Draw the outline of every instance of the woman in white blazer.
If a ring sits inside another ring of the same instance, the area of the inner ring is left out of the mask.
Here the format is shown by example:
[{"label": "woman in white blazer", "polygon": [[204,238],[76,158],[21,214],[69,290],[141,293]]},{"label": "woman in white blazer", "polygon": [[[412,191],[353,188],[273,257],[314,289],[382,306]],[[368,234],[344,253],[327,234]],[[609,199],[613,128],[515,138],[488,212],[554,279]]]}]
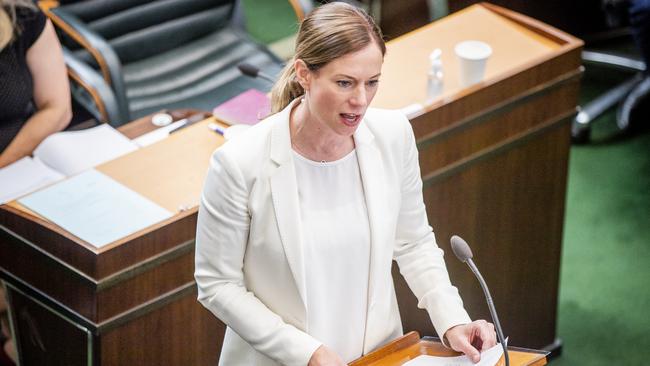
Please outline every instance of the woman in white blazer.
[{"label": "woman in white blazer", "polygon": [[219,365],[343,365],[403,334],[391,273],[392,260],[397,260],[401,271],[419,301],[419,306],[427,310],[436,330],[450,346],[478,361],[480,349],[496,344],[493,326],[485,321],[470,321],[456,289],[450,282],[443,259],[426,216],[414,134],[407,119],[397,112],[368,108],[378,86],[385,47],[379,29],[364,12],[343,3],[331,3],[317,8],[301,23],[293,62],[288,64],[272,93],[274,114],[222,146],[213,155],[199,210],[196,244],[196,278],[200,302],[227,325]]}]

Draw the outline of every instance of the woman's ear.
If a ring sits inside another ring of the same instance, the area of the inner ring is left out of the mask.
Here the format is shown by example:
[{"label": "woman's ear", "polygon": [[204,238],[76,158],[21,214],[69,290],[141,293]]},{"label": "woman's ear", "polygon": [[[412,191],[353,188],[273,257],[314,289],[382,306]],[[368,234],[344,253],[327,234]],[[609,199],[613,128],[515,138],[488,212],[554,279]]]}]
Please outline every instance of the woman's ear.
[{"label": "woman's ear", "polygon": [[301,86],[305,91],[309,90],[309,85],[311,81],[311,72],[308,67],[306,63],[300,59],[294,60],[294,67],[296,76],[296,80]]}]

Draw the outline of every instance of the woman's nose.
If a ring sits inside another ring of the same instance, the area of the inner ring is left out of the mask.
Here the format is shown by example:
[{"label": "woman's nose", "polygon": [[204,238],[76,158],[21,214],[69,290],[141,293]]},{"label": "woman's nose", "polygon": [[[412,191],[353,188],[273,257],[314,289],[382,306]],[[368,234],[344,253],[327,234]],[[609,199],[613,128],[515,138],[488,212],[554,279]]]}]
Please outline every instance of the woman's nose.
[{"label": "woman's nose", "polygon": [[367,94],[364,86],[360,86],[355,89],[355,90],[350,101],[352,105],[363,107],[367,106],[368,103],[367,98]]}]

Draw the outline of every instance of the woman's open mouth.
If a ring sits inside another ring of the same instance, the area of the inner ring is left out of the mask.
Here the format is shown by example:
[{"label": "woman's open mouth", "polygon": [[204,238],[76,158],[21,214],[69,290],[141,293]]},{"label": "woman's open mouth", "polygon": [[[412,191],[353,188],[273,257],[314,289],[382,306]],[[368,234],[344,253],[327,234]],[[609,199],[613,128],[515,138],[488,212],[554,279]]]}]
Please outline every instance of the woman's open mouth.
[{"label": "woman's open mouth", "polygon": [[350,127],[355,127],[359,122],[361,118],[361,115],[359,114],[345,113],[341,113],[340,115],[342,120],[344,124]]}]

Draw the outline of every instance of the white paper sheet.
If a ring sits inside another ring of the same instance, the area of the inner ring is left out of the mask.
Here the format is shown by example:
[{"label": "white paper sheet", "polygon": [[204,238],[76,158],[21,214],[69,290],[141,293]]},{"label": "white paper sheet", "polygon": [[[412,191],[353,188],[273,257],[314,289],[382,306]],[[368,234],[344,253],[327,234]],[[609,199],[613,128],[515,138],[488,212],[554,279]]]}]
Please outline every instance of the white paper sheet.
[{"label": "white paper sheet", "polygon": [[98,248],[127,236],[170,217],[172,213],[107,176],[92,169],[20,199],[20,203],[43,216],[79,238]]},{"label": "white paper sheet", "polygon": [[464,355],[452,357],[444,357],[425,355],[419,356],[403,364],[403,366],[495,366],[503,354],[503,348],[499,342],[495,346],[481,353],[481,360],[476,365],[466,356]]},{"label": "white paper sheet", "polygon": [[6,203],[38,189],[46,186],[64,178],[64,176],[48,167],[38,160],[33,159],[29,157],[25,157],[8,166],[0,169],[0,204]]},{"label": "white paper sheet", "polygon": [[135,150],[139,147],[119,132],[107,124],[102,125],[85,130],[60,132],[47,137],[35,150],[33,155],[39,159],[46,165],[66,176],[70,176],[81,172]]}]

